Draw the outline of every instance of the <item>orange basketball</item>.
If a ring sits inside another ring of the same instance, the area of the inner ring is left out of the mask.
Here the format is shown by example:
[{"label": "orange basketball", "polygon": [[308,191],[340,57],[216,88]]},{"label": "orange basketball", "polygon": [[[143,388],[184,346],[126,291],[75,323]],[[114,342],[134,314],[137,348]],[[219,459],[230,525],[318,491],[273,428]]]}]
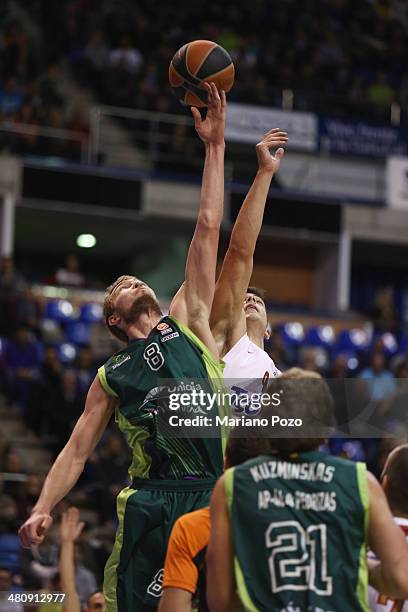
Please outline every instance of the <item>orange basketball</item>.
[{"label": "orange basketball", "polygon": [[231,58],[227,51],[215,42],[204,40],[196,40],[185,45],[178,50],[171,61],[169,68],[169,82],[180,102],[185,105],[201,107],[207,106],[207,94],[203,86],[204,82],[214,82],[218,90],[230,91],[234,81],[235,69]]}]

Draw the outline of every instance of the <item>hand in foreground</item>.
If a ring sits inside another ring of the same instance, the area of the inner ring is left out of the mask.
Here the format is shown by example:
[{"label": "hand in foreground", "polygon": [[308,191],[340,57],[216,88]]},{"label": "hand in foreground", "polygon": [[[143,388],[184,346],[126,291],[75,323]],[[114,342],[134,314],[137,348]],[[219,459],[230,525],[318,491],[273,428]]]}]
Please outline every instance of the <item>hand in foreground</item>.
[{"label": "hand in foreground", "polygon": [[[284,149],[279,145],[286,145],[288,141],[288,136],[286,132],[279,130],[279,128],[273,128],[265,134],[262,140],[256,146],[256,150],[259,168],[261,170],[266,170],[274,173],[278,171],[280,164],[280,162],[284,155]],[[273,149],[279,147],[273,155],[269,149]]]},{"label": "hand in foreground", "polygon": [[70,507],[67,511],[62,513],[61,521],[60,526],[60,538],[62,543],[75,542],[81,533],[85,524],[83,521],[79,522],[79,510],[75,507]]},{"label": "hand in foreground", "polygon": [[19,529],[19,535],[21,543],[24,548],[30,548],[31,546],[41,544],[43,541],[47,532],[51,527],[53,520],[50,514],[42,512],[33,512],[32,514]]},{"label": "hand in foreground", "polygon": [[207,99],[208,106],[205,120],[203,120],[199,111],[196,107],[191,107],[191,111],[193,115],[195,124],[195,128],[202,141],[206,144],[224,144],[224,136],[226,116],[226,95],[224,91],[219,93],[214,83],[204,83],[208,98]]}]

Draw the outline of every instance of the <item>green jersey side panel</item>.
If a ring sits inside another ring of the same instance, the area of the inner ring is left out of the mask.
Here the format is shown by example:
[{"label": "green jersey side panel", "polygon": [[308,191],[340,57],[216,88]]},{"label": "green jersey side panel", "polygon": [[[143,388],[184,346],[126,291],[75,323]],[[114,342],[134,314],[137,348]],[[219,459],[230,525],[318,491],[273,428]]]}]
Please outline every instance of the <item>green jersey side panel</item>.
[{"label": "green jersey side panel", "polygon": [[368,612],[367,590],[366,533],[369,508],[365,466],[317,452],[308,452],[289,458],[261,456],[234,468],[225,480],[234,547],[236,580],[239,594],[244,609],[262,612],[280,612],[291,609],[306,611],[339,612]]},{"label": "green jersey side panel", "polygon": [[[207,392],[213,392],[221,388],[223,365],[215,360],[201,341],[186,327],[171,317],[163,317],[147,338],[131,341],[128,346],[114,355],[99,371],[99,379],[106,392],[117,398],[119,402],[116,418],[119,427],[124,433],[133,452],[133,460],[129,471],[132,477],[158,479],[175,479],[187,477],[202,478],[216,478],[223,472],[223,438],[177,438],[166,435],[158,415],[158,409],[168,397],[169,391],[162,381],[171,379],[175,381],[198,380]],[[223,414],[222,406],[216,413]]]}]

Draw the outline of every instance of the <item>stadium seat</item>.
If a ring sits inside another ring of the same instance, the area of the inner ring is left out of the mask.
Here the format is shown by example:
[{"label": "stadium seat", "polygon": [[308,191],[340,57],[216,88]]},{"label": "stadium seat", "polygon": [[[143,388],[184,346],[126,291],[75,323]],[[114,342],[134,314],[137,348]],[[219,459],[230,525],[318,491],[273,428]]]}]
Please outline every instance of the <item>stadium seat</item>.
[{"label": "stadium seat", "polygon": [[368,350],[370,344],[369,339],[368,333],[362,329],[355,328],[341,331],[337,339],[335,346],[336,352],[343,351]]},{"label": "stadium seat", "polygon": [[69,301],[65,300],[51,300],[47,302],[44,315],[44,318],[54,320],[60,322],[65,322],[71,320],[73,317],[73,306]]},{"label": "stadium seat", "polygon": [[97,303],[84,303],[81,308],[79,320],[85,323],[93,323],[101,321],[103,316],[103,308],[101,304]]},{"label": "stadium seat", "polygon": [[398,350],[400,353],[404,353],[408,351],[408,334],[406,333],[404,334],[403,334],[400,340]]},{"label": "stadium seat", "polygon": [[305,335],[303,324],[299,322],[288,322],[280,325],[280,329],[283,341],[287,345],[291,347],[297,347],[301,345],[304,341]]},{"label": "stadium seat", "polygon": [[56,347],[59,360],[64,364],[69,364],[76,358],[77,352],[76,346],[68,342],[64,342]]},{"label": "stadium seat", "polygon": [[78,345],[88,344],[90,340],[90,329],[89,324],[80,321],[75,320],[71,321],[68,321],[65,326],[65,331],[66,341],[73,344]]},{"label": "stadium seat", "polygon": [[389,332],[385,332],[387,333],[380,334],[376,336],[373,341],[374,342],[380,338],[382,342],[384,355],[387,357],[391,357],[395,355],[399,350],[398,342],[395,335]]},{"label": "stadium seat", "polygon": [[335,339],[335,333],[333,327],[329,325],[321,325],[319,326],[311,326],[308,330],[305,339],[304,343],[306,346],[321,347],[329,349],[334,345]]},{"label": "stadium seat", "polygon": [[20,544],[18,536],[10,533],[0,534],[0,567],[5,567],[9,569],[14,573],[20,571],[20,550],[21,552]]}]

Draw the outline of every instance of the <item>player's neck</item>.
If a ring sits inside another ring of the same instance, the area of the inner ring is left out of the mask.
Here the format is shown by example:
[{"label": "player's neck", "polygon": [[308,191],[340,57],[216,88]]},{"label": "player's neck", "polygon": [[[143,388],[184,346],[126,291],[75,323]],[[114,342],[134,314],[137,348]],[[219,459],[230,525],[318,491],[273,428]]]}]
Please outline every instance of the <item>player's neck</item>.
[{"label": "player's neck", "polygon": [[264,350],[264,333],[260,330],[255,329],[248,326],[247,327],[247,334],[250,340],[255,344],[261,349]]},{"label": "player's neck", "polygon": [[147,337],[155,326],[158,324],[162,316],[156,312],[151,312],[146,313],[142,313],[138,318],[137,322],[128,325],[126,331],[129,341],[136,339],[142,339]]}]

